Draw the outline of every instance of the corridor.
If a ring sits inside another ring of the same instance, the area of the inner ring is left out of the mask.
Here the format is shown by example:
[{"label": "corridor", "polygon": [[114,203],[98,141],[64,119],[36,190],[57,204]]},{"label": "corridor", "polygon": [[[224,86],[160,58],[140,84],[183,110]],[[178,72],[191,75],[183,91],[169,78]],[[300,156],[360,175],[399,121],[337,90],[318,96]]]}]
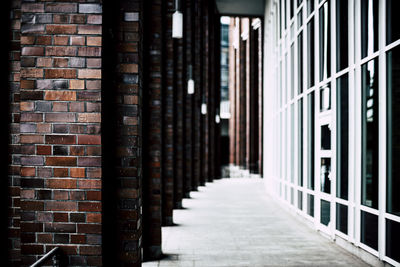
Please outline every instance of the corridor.
[{"label": "corridor", "polygon": [[142,265],[146,267],[161,266],[202,266],[206,267],[217,266],[329,266],[367,266],[367,264],[339,247],[302,223],[292,223],[297,219],[283,209],[272,199],[265,194],[264,185],[262,179],[252,178],[235,178],[229,179],[216,180],[212,183],[207,183],[206,187],[199,187],[199,192],[191,192],[191,198],[183,201],[183,209],[174,211],[174,222],[176,226],[162,228],[163,241],[162,245],[165,258],[160,261],[147,262]]}]

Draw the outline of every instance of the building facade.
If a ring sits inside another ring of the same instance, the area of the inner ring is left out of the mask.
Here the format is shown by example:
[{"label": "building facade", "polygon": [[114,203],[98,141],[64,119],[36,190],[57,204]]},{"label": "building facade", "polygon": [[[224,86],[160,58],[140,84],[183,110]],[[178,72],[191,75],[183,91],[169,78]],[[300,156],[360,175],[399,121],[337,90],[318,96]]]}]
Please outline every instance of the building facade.
[{"label": "building facade", "polygon": [[265,114],[264,141],[264,174],[267,189],[288,208],[303,218],[312,226],[351,251],[374,264],[378,264],[378,259],[396,266],[400,266],[400,202],[398,197],[400,181],[398,173],[399,160],[398,119],[399,83],[400,35],[395,17],[400,9],[398,1],[358,0],[315,1],[311,0],[287,1],[267,1],[265,14],[264,97]]}]

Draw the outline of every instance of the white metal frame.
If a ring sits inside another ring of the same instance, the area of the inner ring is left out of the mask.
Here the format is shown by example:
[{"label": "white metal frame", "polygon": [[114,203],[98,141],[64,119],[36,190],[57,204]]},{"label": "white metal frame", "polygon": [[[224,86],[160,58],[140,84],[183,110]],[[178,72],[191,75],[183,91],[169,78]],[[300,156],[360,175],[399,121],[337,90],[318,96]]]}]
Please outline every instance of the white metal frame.
[{"label": "white metal frame", "polygon": [[[314,11],[307,16],[307,0],[303,0],[299,7],[295,4],[293,17],[290,18],[290,0],[276,0],[268,2],[265,13],[273,18],[265,21],[265,61],[264,86],[265,105],[273,108],[264,111],[265,125],[271,125],[272,129],[271,140],[264,140],[264,155],[269,153],[270,157],[264,156],[271,162],[264,162],[265,170],[266,186],[271,193],[288,205],[290,209],[312,222],[315,228],[327,234],[333,240],[338,236],[395,266],[400,266],[400,263],[386,256],[385,249],[386,234],[385,230],[386,218],[400,223],[400,217],[386,212],[386,67],[387,51],[400,45],[400,39],[386,46],[386,1],[379,1],[379,49],[361,60],[361,0],[348,0],[348,67],[338,72],[336,70],[336,0],[309,0],[314,2]],[[379,71],[379,208],[374,209],[361,204],[361,143],[362,137],[361,122],[361,65],[373,59],[378,59]],[[348,75],[349,121],[349,129],[348,200],[341,199],[336,196],[337,137],[336,112],[337,101],[336,97],[337,79],[344,75]],[[330,6],[331,38],[331,75],[320,81],[319,74],[319,11],[327,1]],[[308,142],[307,138],[308,134],[307,119],[308,95],[314,91],[314,173],[315,185],[314,190],[308,189],[308,160],[307,156]],[[361,210],[378,216],[378,250],[373,249],[360,242]],[[307,88],[308,29],[307,24],[314,19],[314,87]],[[321,193],[320,180],[320,162],[322,157],[331,157],[331,194]],[[348,234],[336,230],[336,206],[337,202],[348,207]],[[298,37],[301,32],[303,39],[303,80],[303,92],[298,95]],[[330,111],[320,112],[320,87],[330,83],[331,107]],[[320,126],[330,124],[331,134],[331,151],[320,150]],[[320,223],[320,203],[321,199],[331,202],[330,223],[327,227]],[[299,138],[297,134],[299,127],[298,106],[301,98],[303,102],[303,150],[299,151]],[[314,217],[308,215],[307,194],[314,195]],[[299,153],[302,153],[303,187],[298,184]],[[291,100],[291,63],[293,67],[293,84],[294,96]],[[302,192],[302,209],[298,209],[298,192]],[[297,16],[302,11],[302,24],[299,28]],[[291,124],[291,112],[292,104],[294,109],[294,125]],[[290,200],[291,189],[295,191],[293,205]],[[294,45],[294,60],[291,62],[291,45]],[[291,163],[290,153],[294,153],[294,163]],[[286,9],[278,7],[286,1]],[[283,31],[279,39],[279,23]],[[294,130],[294,140],[290,137]],[[290,173],[292,164],[294,173]],[[283,27],[286,19],[286,29]],[[294,177],[293,184],[290,177]],[[266,145],[271,144],[272,149]]]}]

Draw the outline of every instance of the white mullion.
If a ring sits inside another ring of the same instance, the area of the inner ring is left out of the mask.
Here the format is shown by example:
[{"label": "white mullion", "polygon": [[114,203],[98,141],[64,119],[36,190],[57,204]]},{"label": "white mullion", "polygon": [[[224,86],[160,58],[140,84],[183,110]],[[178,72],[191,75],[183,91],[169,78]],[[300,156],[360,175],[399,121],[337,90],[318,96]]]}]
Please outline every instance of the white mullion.
[{"label": "white mullion", "polygon": [[386,118],[387,114],[386,105],[386,56],[384,49],[386,40],[385,35],[386,24],[385,1],[379,1],[379,52],[379,117],[379,146],[378,144],[379,150],[379,192],[378,201],[379,205],[378,238],[378,245],[379,257],[381,260],[385,256],[386,234],[385,228],[386,196],[386,143]]},{"label": "white mullion", "polygon": [[355,97],[354,92],[355,91],[353,87],[355,78],[354,77],[354,68],[350,66],[353,66],[354,62],[354,55],[355,51],[354,42],[355,44],[354,35],[355,37],[354,28],[354,24],[355,20],[353,15],[354,13],[354,2],[349,0],[348,5],[348,9],[349,23],[348,28],[349,52],[348,56],[349,64],[349,77],[348,82],[349,110],[348,114],[349,118],[348,128],[349,126],[349,138],[348,142],[349,148],[349,158],[348,167],[349,165],[348,175],[349,179],[348,184],[348,198],[349,202],[348,211],[348,231],[349,241],[354,243],[355,237],[354,224],[355,226],[355,215],[354,208],[355,210],[354,201],[355,201],[354,194],[354,174],[355,170],[354,169],[355,163],[354,159],[355,155],[354,150],[355,138],[354,101]]}]

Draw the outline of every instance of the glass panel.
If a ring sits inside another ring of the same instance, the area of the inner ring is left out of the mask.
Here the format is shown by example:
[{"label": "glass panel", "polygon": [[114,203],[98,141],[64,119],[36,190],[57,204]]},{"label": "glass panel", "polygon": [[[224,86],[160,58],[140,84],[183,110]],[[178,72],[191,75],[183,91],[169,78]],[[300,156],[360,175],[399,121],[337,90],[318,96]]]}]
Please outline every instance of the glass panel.
[{"label": "glass panel", "polygon": [[291,20],[294,15],[295,1],[294,0],[290,0],[290,18]]},{"label": "glass panel", "polygon": [[303,99],[301,98],[298,103],[298,184],[299,186],[303,186]]},{"label": "glass panel", "polygon": [[330,83],[329,83],[327,84],[326,84],[320,88],[320,110],[321,112],[326,111],[331,109],[331,96]]},{"label": "glass panel", "polygon": [[314,10],[314,0],[307,0],[307,16],[309,16]]},{"label": "glass panel", "polygon": [[284,189],[285,196],[285,200],[289,199],[287,197],[287,186],[286,184],[284,188],[285,190]]},{"label": "glass panel", "polygon": [[294,97],[294,45],[295,44],[291,45],[290,54],[291,52],[290,59],[290,73],[291,77],[290,82],[290,99],[293,99]]},{"label": "glass panel", "polygon": [[304,0],[297,0],[297,7],[299,7],[303,1]]},{"label": "glass panel", "polygon": [[330,222],[330,202],[323,200],[321,200],[321,209],[320,207],[321,215],[320,222],[325,225],[328,226]]},{"label": "glass panel", "polygon": [[302,25],[303,19],[302,12],[302,8],[297,15],[297,29],[299,29]]},{"label": "glass panel", "polygon": [[319,50],[320,66],[319,70],[320,76],[320,81],[324,80],[330,76],[330,63],[331,65],[330,54],[331,54],[330,49],[331,44],[330,43],[330,19],[329,12],[330,14],[329,2],[325,2],[319,11]]},{"label": "glass panel", "polygon": [[289,71],[288,60],[288,56],[286,52],[285,57],[285,67],[284,71],[285,77],[285,92],[284,90],[285,96],[285,103],[287,103],[289,99],[289,85],[290,87],[288,80],[289,82],[288,69]]},{"label": "glass panel", "polygon": [[345,234],[349,233],[348,232],[348,207],[345,205],[344,205],[337,203],[336,206],[336,229],[340,231]]},{"label": "glass panel", "polygon": [[378,249],[378,216],[362,211],[361,212],[361,242],[370,247],[376,250]]},{"label": "glass panel", "polygon": [[298,191],[298,209],[301,210],[303,209],[303,193],[302,191]]},{"label": "glass panel", "polygon": [[283,78],[282,71],[282,61],[280,61],[279,70],[280,74],[279,85],[280,90],[279,91],[279,95],[280,107],[282,107],[283,101],[282,102],[283,98],[283,89],[282,82]]},{"label": "glass panel", "polygon": [[337,84],[337,162],[337,197],[348,200],[348,174],[349,152],[349,107],[348,84],[348,73],[338,79]]},{"label": "glass panel", "polygon": [[321,149],[324,150],[330,150],[331,148],[331,131],[328,125],[322,125],[321,128]]},{"label": "glass panel", "polygon": [[376,59],[365,63],[367,64],[362,65],[362,186],[361,203],[369,207],[378,208],[378,151],[379,130],[378,117],[378,94],[378,60]]},{"label": "glass panel", "polygon": [[331,167],[331,159],[329,158],[321,158],[320,180],[321,189],[321,193],[322,192],[330,194],[331,190],[331,181],[330,177]]},{"label": "glass panel", "polygon": [[307,151],[307,168],[308,182],[307,184],[309,189],[314,190],[314,92],[313,92],[308,95],[307,112],[307,146],[308,144]]},{"label": "glass panel", "polygon": [[283,13],[284,11],[283,15],[284,25],[284,30],[286,30],[287,24],[286,14],[287,14],[286,0],[283,0]]},{"label": "glass panel", "polygon": [[291,186],[290,191],[290,201],[291,205],[294,205],[294,190]]},{"label": "glass panel", "polygon": [[278,4],[279,8],[279,38],[283,37],[282,36],[282,7],[283,1],[281,0],[279,6]]},{"label": "glass panel", "polygon": [[303,91],[303,38],[302,31],[298,36],[297,40],[298,58],[298,65],[297,69],[298,71],[298,94],[301,94]]},{"label": "glass panel", "polygon": [[399,192],[400,184],[400,120],[399,122],[400,114],[400,58],[400,47],[398,46],[387,53],[387,110],[388,121],[387,119],[388,126],[387,147],[388,151],[387,160],[387,212],[397,215],[400,215],[400,196]]},{"label": "glass panel", "polygon": [[291,116],[291,127],[290,131],[291,135],[290,145],[291,143],[290,158],[291,176],[291,183],[294,183],[295,170],[294,167],[294,146],[295,130],[294,125],[294,104],[292,104],[290,108]]},{"label": "glass panel", "polygon": [[314,196],[310,194],[307,194],[307,214],[313,217],[314,217]]},{"label": "glass panel", "polygon": [[312,20],[307,24],[307,68],[308,78],[307,82],[308,88],[314,86],[314,73],[315,75],[314,66],[314,19],[310,19]]},{"label": "glass panel", "polygon": [[395,17],[399,14],[400,6],[400,1],[396,0],[387,0],[386,5],[386,17],[387,37],[387,44],[391,43],[399,39],[400,37],[400,28],[398,25],[398,18]]},{"label": "glass panel", "polygon": [[400,248],[400,223],[387,219],[386,220],[386,256],[387,256],[399,262],[400,262],[400,252],[399,254]]},{"label": "glass panel", "polygon": [[378,50],[378,18],[379,13],[378,0],[361,0],[361,54],[363,58],[369,55]]},{"label": "glass panel", "polygon": [[348,0],[336,0],[336,27],[337,33],[336,31],[337,59],[336,57],[337,63],[337,71],[340,71],[348,66]]}]

